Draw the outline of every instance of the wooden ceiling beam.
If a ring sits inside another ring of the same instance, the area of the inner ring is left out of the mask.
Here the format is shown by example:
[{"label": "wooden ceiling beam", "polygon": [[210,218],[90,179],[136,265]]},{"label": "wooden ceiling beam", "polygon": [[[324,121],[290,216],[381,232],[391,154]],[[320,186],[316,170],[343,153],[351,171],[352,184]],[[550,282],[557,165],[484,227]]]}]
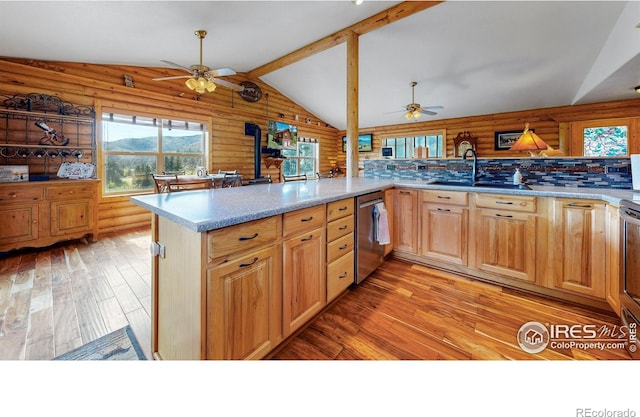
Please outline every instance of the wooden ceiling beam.
[{"label": "wooden ceiling beam", "polygon": [[331,48],[345,42],[353,32],[358,35],[362,35],[406,17],[442,3],[444,1],[405,1],[337,32],[303,47],[282,57],[247,72],[247,77],[256,79],[263,75],[267,74],[318,53]]}]

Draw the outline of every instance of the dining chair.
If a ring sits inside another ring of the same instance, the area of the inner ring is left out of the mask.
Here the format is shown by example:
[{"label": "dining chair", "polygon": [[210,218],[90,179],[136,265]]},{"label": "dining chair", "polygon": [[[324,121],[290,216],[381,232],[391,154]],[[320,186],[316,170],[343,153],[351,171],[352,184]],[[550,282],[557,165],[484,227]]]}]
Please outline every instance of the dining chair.
[{"label": "dining chair", "polygon": [[247,180],[247,185],[265,184],[269,184],[273,182],[271,177],[269,174],[267,177],[263,177],[251,179]]},{"label": "dining chair", "polygon": [[221,188],[228,188],[232,187],[241,186],[242,184],[240,177],[237,170],[219,170],[218,173],[224,175],[222,181]]},{"label": "dining chair", "polygon": [[306,181],[307,179],[307,177],[306,173],[305,173],[297,175],[289,176],[287,176],[283,175],[283,180],[284,182],[301,181]]},{"label": "dining chair", "polygon": [[170,182],[168,192],[176,192],[192,190],[203,189],[209,189],[213,187],[213,180],[206,178],[196,178],[192,179],[180,179],[176,182]]},{"label": "dining chair", "polygon": [[177,174],[167,174],[163,173],[161,174],[151,173],[155,184],[155,193],[166,193],[171,191],[170,186],[171,182],[177,182]]}]

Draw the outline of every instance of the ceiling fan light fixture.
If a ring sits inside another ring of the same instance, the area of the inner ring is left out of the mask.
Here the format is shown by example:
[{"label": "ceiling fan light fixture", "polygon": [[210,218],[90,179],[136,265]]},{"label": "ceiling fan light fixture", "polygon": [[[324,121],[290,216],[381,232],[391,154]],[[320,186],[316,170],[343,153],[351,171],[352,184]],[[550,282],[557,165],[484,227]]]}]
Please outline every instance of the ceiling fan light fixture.
[{"label": "ceiling fan light fixture", "polygon": [[198,83],[196,79],[192,78],[189,78],[185,83],[185,84],[189,89],[194,90],[198,87]]},{"label": "ceiling fan light fixture", "polygon": [[413,111],[412,116],[415,119],[420,119],[422,115],[420,111],[416,109],[416,110]]}]

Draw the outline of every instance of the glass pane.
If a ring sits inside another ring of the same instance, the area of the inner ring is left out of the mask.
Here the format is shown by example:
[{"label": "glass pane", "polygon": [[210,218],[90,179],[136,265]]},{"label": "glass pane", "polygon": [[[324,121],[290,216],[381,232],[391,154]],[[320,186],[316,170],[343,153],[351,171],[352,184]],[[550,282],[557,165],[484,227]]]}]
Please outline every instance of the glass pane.
[{"label": "glass pane", "polygon": [[106,155],[105,178],[103,182],[105,183],[105,191],[108,193],[130,192],[148,190],[153,190],[154,186],[153,179],[151,174],[156,172],[156,156],[132,155]]},{"label": "glass pane", "polygon": [[283,155],[281,156],[285,156],[288,158],[294,157],[298,156],[298,151],[294,149],[283,149],[279,152]]},{"label": "glass pane", "polygon": [[157,127],[151,126],[145,126],[107,121],[103,121],[103,150],[134,152],[158,152],[158,131]]},{"label": "glass pane", "polygon": [[427,146],[429,147],[429,157],[443,157],[442,135],[432,135],[426,137]]},{"label": "glass pane", "polygon": [[313,158],[301,158],[300,161],[300,173],[306,173],[308,177],[312,177],[315,176],[315,159]]},{"label": "glass pane", "polygon": [[405,138],[396,138],[396,158],[406,158],[405,145]]},{"label": "glass pane", "polygon": [[387,138],[389,139],[385,139],[385,146],[391,147],[395,147],[395,138]]},{"label": "glass pane", "polygon": [[202,166],[206,165],[202,161],[202,156],[196,156],[170,155],[172,156],[165,156],[164,161],[164,167],[163,171],[168,172],[179,172],[184,171],[186,175],[196,175],[196,166]]},{"label": "glass pane", "polygon": [[297,160],[296,158],[292,158],[285,160],[282,164],[282,174],[286,176],[298,175]]},{"label": "glass pane", "polygon": [[414,138],[415,147],[423,147],[427,146],[426,144],[426,140],[424,136],[420,136]]},{"label": "glass pane", "polygon": [[306,157],[315,157],[316,151],[316,146],[318,145],[311,143],[303,143],[299,142],[298,145],[299,152],[299,156]]},{"label": "glass pane", "polygon": [[627,155],[628,131],[627,126],[610,126],[606,127],[584,128],[584,156],[623,156]]},{"label": "glass pane", "polygon": [[201,131],[202,125],[194,123],[175,121],[163,121],[162,138],[162,151],[166,153],[203,153],[203,132]]}]

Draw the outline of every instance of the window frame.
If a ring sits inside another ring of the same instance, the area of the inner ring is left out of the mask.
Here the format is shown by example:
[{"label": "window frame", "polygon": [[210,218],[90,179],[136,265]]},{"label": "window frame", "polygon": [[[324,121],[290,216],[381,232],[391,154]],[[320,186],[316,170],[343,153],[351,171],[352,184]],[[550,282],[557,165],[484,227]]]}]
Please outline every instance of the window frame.
[{"label": "window frame", "polygon": [[[208,166],[209,154],[210,131],[211,131],[210,121],[190,116],[162,114],[154,114],[133,110],[125,110],[117,108],[108,108],[104,107],[98,114],[99,136],[97,143],[101,165],[101,177],[103,178],[101,190],[104,197],[122,197],[127,196],[154,193],[154,188],[153,181],[151,181],[151,187],[137,190],[115,191],[108,191],[107,188],[108,183],[107,178],[107,159],[110,155],[133,156],[150,156],[155,158],[156,162],[156,172],[164,172],[165,158],[174,156],[187,157],[196,157],[201,156],[202,160],[204,166]],[[114,151],[105,149],[104,133],[104,127],[103,123],[110,121],[103,116],[110,114],[129,117],[133,118],[138,117],[150,119],[157,119],[156,127],[157,131],[157,149],[155,152],[147,151],[138,152],[134,151]],[[167,121],[176,121],[196,124],[202,126],[202,153],[195,153],[162,152],[164,123]]]},{"label": "window frame", "polygon": [[[442,140],[440,144],[441,155],[431,156],[430,154],[429,158],[446,158],[446,129],[434,129],[430,130],[408,133],[403,136],[384,137],[381,142],[382,146],[380,147],[394,147],[394,159],[415,159],[416,149],[416,142],[422,138],[426,146],[428,136],[441,136]],[[404,152],[398,152],[398,140],[400,139],[405,143],[402,146]],[[389,145],[387,141],[394,141],[394,145]],[[399,154],[405,156],[398,156]]]},{"label": "window frame", "polygon": [[631,154],[640,152],[640,145],[638,142],[638,132],[640,125],[640,118],[607,118],[603,119],[597,119],[573,122],[569,123],[569,148],[568,155],[575,156],[585,157],[584,152],[584,129],[588,128],[622,126],[627,126],[627,154],[614,156],[588,156],[592,158],[616,158],[627,157]]},{"label": "window frame", "polygon": [[[306,141],[302,141],[299,138],[296,144],[296,156],[283,155],[289,160],[296,160],[296,173],[293,174],[285,173],[283,168],[282,175],[299,175],[303,174],[300,171],[301,161],[305,160],[309,160],[313,161],[313,165],[314,169],[311,175],[314,176],[319,171],[319,167],[320,145],[318,139],[312,139]],[[315,157],[300,156],[300,145],[310,145],[314,146],[315,150]],[[291,149],[282,149],[285,150],[293,150]]]}]

